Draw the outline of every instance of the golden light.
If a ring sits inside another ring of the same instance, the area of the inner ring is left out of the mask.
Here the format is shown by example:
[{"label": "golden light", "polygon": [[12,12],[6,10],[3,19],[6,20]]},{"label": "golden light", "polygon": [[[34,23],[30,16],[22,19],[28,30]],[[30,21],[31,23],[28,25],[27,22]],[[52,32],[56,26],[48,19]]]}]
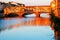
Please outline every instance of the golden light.
[{"label": "golden light", "polygon": [[52,3],[51,7],[54,8],[55,7],[55,3]]}]

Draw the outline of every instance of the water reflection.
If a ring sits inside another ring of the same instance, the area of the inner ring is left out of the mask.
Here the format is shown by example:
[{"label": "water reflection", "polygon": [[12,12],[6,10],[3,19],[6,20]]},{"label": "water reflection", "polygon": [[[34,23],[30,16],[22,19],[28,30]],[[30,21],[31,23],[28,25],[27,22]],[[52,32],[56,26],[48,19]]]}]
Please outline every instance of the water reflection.
[{"label": "water reflection", "polygon": [[46,19],[42,18],[5,18],[1,20],[0,21],[1,26],[0,24],[1,29],[2,28],[4,27],[8,27],[12,26],[10,27],[19,26],[27,26],[25,25],[29,26],[33,26],[32,25],[36,26],[41,25],[50,25],[49,19],[44,18]]},{"label": "water reflection", "polygon": [[[7,29],[7,30],[1,32],[0,35],[0,40],[54,40],[54,39],[53,36],[54,38],[54,33],[51,29],[50,26],[37,26],[39,27],[33,26],[35,27],[31,26],[22,26],[24,27],[14,28],[10,29],[12,30]],[[46,33],[46,31],[47,31],[47,32]]]},{"label": "water reflection", "polygon": [[[28,26],[28,21],[30,21],[34,20],[34,18],[3,18],[5,19],[1,19],[0,22],[0,30],[3,30],[8,28],[12,28],[20,26],[23,26],[27,24]],[[31,22],[29,22],[29,23],[30,23]]]},{"label": "water reflection", "polygon": [[[54,40],[54,31],[50,29],[52,28],[48,25],[50,25],[50,22],[48,18],[20,18],[16,17],[18,18],[5,18],[0,20],[0,32],[1,30],[0,35],[0,40]],[[4,31],[3,32],[3,30],[4,30]]]}]

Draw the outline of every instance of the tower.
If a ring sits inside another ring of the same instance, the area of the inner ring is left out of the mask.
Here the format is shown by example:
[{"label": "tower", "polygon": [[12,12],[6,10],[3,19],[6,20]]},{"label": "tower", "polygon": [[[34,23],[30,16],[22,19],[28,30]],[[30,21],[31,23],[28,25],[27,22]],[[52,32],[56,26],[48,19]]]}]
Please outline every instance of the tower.
[{"label": "tower", "polygon": [[55,11],[54,12],[55,16],[59,16],[60,15],[59,12],[60,14],[59,8],[60,10],[59,5],[59,0],[53,0],[51,3],[51,9]]},{"label": "tower", "polygon": [[58,16],[60,16],[60,0],[57,1],[57,8],[58,6],[57,10],[58,8]]}]

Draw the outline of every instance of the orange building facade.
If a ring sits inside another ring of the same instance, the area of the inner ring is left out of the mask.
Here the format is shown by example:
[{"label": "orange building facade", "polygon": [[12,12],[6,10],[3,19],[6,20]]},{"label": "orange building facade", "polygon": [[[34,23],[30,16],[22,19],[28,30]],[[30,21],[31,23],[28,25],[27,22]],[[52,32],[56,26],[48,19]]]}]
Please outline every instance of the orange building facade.
[{"label": "orange building facade", "polygon": [[26,6],[24,7],[7,7],[4,9],[4,13],[8,15],[8,14],[12,13],[16,13],[20,16],[21,16],[26,12],[24,10],[26,9],[33,13],[35,13],[37,16],[41,13],[49,13],[51,9],[51,7],[49,6]]},{"label": "orange building facade", "polygon": [[52,11],[53,10],[54,10],[55,16],[60,16],[60,0],[53,0],[51,4]]}]

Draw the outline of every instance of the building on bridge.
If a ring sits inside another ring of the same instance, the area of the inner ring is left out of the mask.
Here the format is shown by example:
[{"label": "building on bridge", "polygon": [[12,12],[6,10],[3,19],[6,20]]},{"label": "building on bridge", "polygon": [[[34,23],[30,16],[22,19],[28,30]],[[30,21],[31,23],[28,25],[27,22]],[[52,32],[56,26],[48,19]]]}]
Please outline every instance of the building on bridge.
[{"label": "building on bridge", "polygon": [[59,0],[54,0],[49,4],[51,5],[46,6],[48,5],[40,6],[23,6],[15,7],[17,6],[13,7],[6,7],[4,10],[4,14],[6,15],[7,13],[7,15],[11,13],[17,13],[21,18],[21,14],[22,15],[26,12],[23,10],[27,9],[34,13],[35,13],[38,17],[40,13],[50,13],[51,10],[54,10],[55,15],[58,16],[60,15],[59,12],[60,14],[60,4],[59,6],[60,2]]}]

